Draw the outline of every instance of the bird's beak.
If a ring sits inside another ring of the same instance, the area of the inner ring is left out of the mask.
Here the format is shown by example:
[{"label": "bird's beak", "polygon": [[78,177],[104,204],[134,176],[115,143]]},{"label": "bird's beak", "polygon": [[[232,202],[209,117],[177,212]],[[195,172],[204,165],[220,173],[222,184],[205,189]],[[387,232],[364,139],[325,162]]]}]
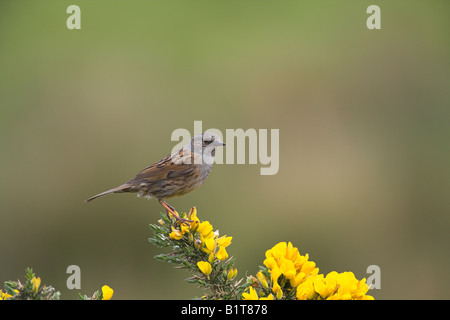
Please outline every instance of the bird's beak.
[{"label": "bird's beak", "polygon": [[213,142],[210,146],[215,147],[221,147],[226,145],[225,143],[219,140],[217,140]]}]

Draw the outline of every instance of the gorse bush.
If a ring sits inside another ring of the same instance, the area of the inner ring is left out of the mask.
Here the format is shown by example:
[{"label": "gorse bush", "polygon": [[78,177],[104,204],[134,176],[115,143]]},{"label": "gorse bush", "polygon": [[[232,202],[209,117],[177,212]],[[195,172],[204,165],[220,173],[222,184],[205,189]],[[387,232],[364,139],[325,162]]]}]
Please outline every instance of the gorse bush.
[{"label": "gorse bush", "polygon": [[226,249],[231,243],[232,237],[219,235],[218,231],[213,231],[213,226],[207,221],[200,222],[198,218],[196,210],[194,206],[190,211],[188,215],[184,214],[180,217],[190,219],[193,222],[179,223],[175,221],[163,214],[157,224],[149,225],[155,235],[148,240],[153,244],[162,247],[172,247],[172,252],[164,254],[160,254],[155,257],[158,260],[171,263],[178,267],[188,271],[193,275],[186,280],[191,283],[195,283],[205,290],[205,294],[201,299],[239,299],[245,287],[241,280],[235,281],[237,270],[234,265],[235,261],[233,257],[229,257],[228,253]]},{"label": "gorse bush", "polygon": [[[212,300],[363,300],[374,299],[366,294],[369,289],[364,279],[358,281],[352,272],[339,273],[334,271],[327,274],[320,274],[315,262],[311,261],[308,254],[301,255],[298,249],[290,242],[280,242],[265,252],[265,258],[256,274],[237,279],[238,270],[235,265],[235,260],[227,251],[233,237],[219,234],[208,221],[201,221],[197,215],[197,211],[194,206],[188,214],[178,215],[183,219],[175,219],[165,214],[161,214],[161,219],[155,224],[149,225],[154,235],[148,240],[153,244],[162,248],[171,248],[170,252],[154,256],[157,260],[173,264],[177,268],[187,270],[191,275],[186,281],[194,284],[203,289],[204,294],[197,299]],[[41,279],[35,275],[31,269],[27,269],[24,283],[20,281],[4,281],[4,289],[0,290],[0,300],[59,300],[61,295],[53,287],[41,284]],[[91,296],[78,294],[79,299],[86,300],[110,300],[113,294],[113,290],[109,286],[105,285]]]},{"label": "gorse bush", "polygon": [[189,271],[192,275],[187,281],[196,284],[206,292],[200,299],[218,299],[271,300],[275,299],[282,300],[351,300],[362,300],[373,299],[372,295],[365,295],[369,289],[364,279],[358,281],[352,272],[338,273],[334,271],[324,275],[319,273],[319,269],[314,262],[309,260],[309,254],[301,255],[298,249],[290,243],[281,242],[265,252],[266,258],[256,275],[236,280],[237,271],[234,258],[229,256],[226,248],[231,244],[232,236],[221,236],[218,231],[214,231],[212,225],[207,221],[200,221],[197,215],[197,211],[194,206],[188,214],[181,214],[182,218],[190,220],[192,222],[180,222],[163,215],[157,224],[149,225],[155,235],[148,241],[160,247],[172,247],[172,252],[155,256],[157,260],[173,263],[176,267]]},{"label": "gorse bush", "polygon": [[[23,283],[19,280],[15,281],[4,281],[4,290],[0,290],[0,300],[60,300],[61,293],[51,286],[43,285],[42,286],[40,277],[36,277],[31,268],[27,268],[25,272],[25,280]],[[113,290],[108,286],[104,285],[101,290],[96,291],[92,296],[83,295],[79,294],[79,299],[84,300],[110,300],[113,294]]]}]

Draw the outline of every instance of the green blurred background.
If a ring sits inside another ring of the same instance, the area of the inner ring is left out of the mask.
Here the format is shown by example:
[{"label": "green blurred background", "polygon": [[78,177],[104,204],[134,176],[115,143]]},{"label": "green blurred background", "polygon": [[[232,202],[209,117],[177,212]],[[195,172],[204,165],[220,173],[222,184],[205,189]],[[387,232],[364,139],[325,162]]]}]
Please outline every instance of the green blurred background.
[{"label": "green blurred background", "polygon": [[[280,171],[274,176],[260,176],[260,165],[217,165],[201,189],[171,202],[180,212],[196,205],[201,219],[210,221],[221,233],[233,236],[233,244],[226,250],[237,259],[238,277],[256,273],[266,250],[281,241],[290,241],[317,263],[321,273],[351,271],[359,278],[367,277],[366,268],[374,264],[381,267],[381,289],[369,291],[377,299],[449,299],[450,187],[450,25],[448,1],[24,1],[0,1],[0,281],[22,279],[26,267],[32,267],[41,278],[61,291],[63,299],[76,299],[78,293],[91,294],[105,283],[113,288],[117,299],[187,299],[202,295],[201,290],[182,281],[189,275],[157,261],[152,257],[162,251],[146,241],[152,234],[147,224],[156,222],[163,208],[154,200],[147,201],[128,194],[109,196],[86,205],[81,202],[88,197],[129,180],[142,169],[169,153],[176,142],[169,141],[173,129],[185,128],[193,132],[193,120],[203,120],[203,129],[280,129]],[[373,3],[381,7],[382,30],[366,29],[366,8]],[[66,29],[66,8],[72,3],[81,6],[81,30]],[[66,268],[73,263],[81,267],[81,290],[66,289]]]}]

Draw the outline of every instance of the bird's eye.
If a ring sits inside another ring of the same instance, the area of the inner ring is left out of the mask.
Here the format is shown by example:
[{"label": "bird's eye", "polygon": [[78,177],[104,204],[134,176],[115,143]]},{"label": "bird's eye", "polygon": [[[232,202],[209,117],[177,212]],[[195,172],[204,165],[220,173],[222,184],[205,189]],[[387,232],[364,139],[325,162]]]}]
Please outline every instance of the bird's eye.
[{"label": "bird's eye", "polygon": [[213,142],[212,141],[212,140],[209,141],[205,140],[203,142],[204,144],[208,145]]}]

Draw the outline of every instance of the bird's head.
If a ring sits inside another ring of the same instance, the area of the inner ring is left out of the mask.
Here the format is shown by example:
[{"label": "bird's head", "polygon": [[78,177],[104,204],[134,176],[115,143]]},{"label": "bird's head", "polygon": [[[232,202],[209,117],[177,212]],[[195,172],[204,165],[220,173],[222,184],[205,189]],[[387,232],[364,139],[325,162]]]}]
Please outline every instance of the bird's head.
[{"label": "bird's head", "polygon": [[192,151],[203,156],[203,161],[207,163],[207,164],[211,164],[214,159],[215,153],[215,148],[225,146],[225,143],[221,141],[219,136],[217,134],[210,132],[205,132],[195,136],[191,139],[190,143]]}]

